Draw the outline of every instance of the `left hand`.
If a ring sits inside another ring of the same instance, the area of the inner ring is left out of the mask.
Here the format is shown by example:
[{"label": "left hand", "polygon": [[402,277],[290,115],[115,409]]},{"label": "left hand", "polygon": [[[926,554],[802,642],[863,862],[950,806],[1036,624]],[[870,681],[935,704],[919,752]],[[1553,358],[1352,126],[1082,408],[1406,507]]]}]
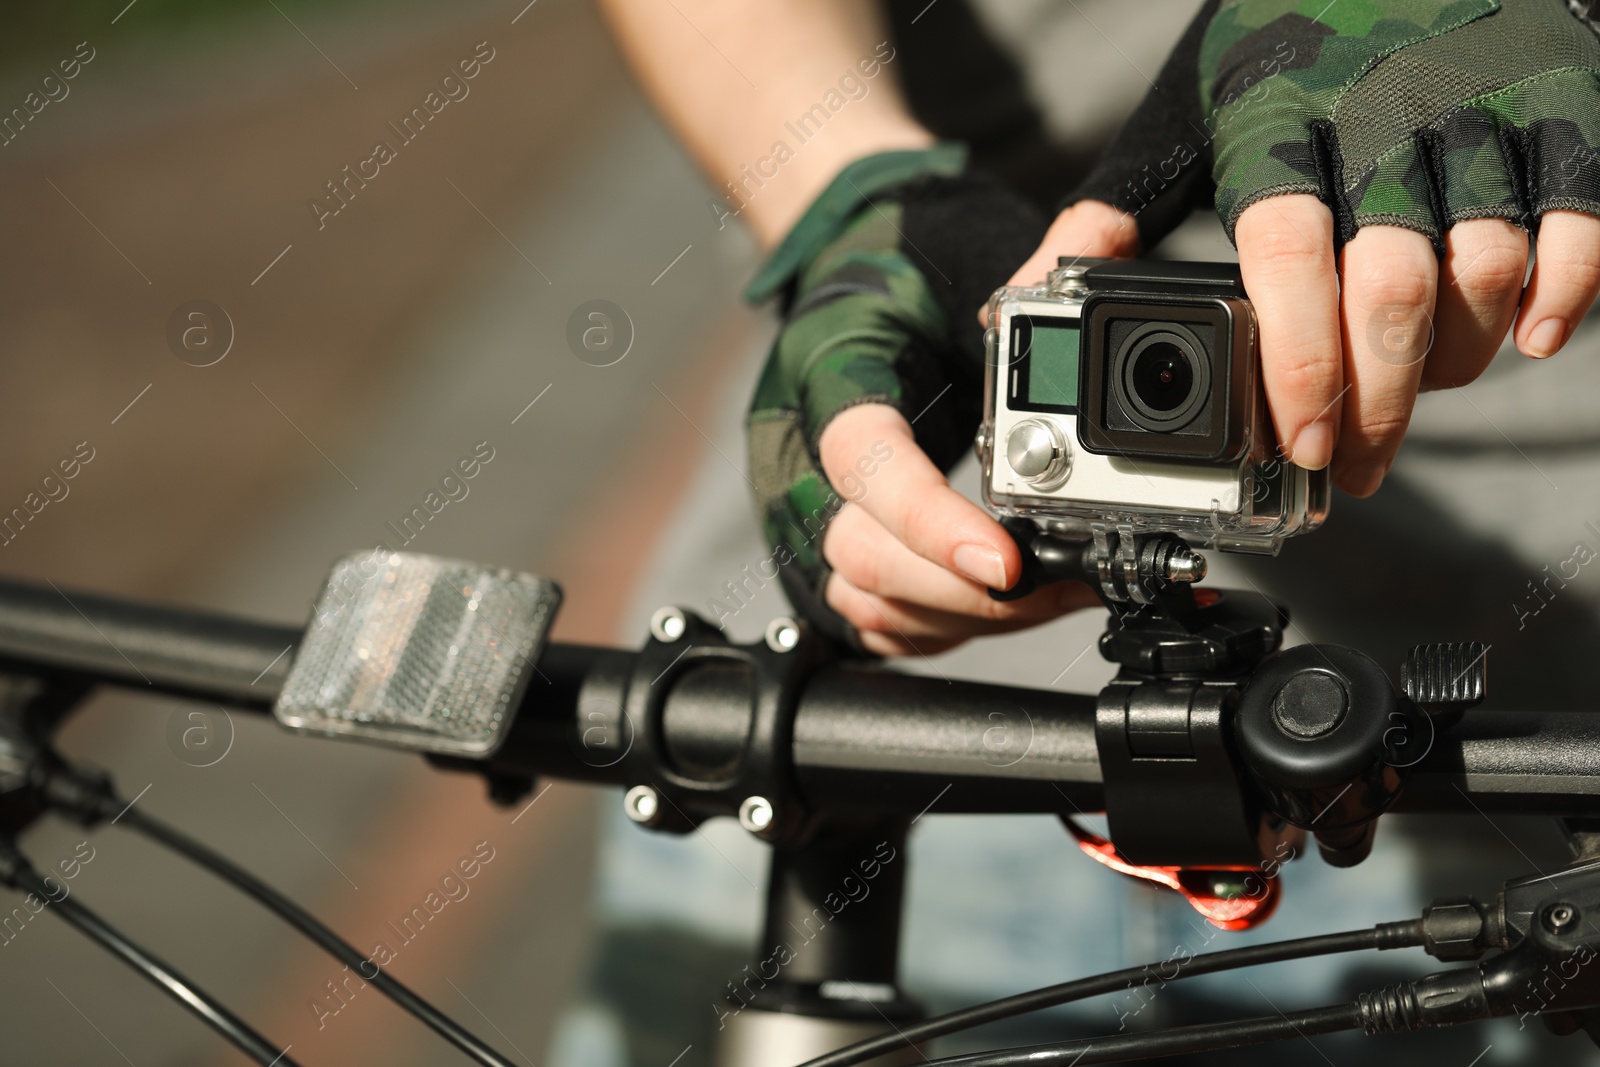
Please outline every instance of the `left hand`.
[{"label": "left hand", "polygon": [[[1418,391],[1463,386],[1479,377],[1514,324],[1516,346],[1529,357],[1547,358],[1563,346],[1600,291],[1600,39],[1559,0],[1369,0],[1359,10],[1285,0],[1208,0],[1147,96],[1078,193],[1016,280],[1030,285],[1040,281],[1059,255],[1127,255],[1154,244],[1210,191],[1202,179],[1208,169],[1215,181],[1215,207],[1238,250],[1244,284],[1257,313],[1264,388],[1283,456],[1307,470],[1331,465],[1335,483],[1357,497],[1375,492],[1397,455]],[[1530,230],[1537,234],[1530,277]]]},{"label": "left hand", "polygon": [[[1562,0],[1372,0],[1358,8],[1299,4],[1294,0],[1220,0],[1199,50],[1197,87],[1210,131],[1217,212],[1238,247],[1243,279],[1257,313],[1266,394],[1284,455],[1308,470],[1331,464],[1336,485],[1359,497],[1376,491],[1397,454],[1419,389],[1463,386],[1480,376],[1516,319],[1516,344],[1530,357],[1545,358],[1562,347],[1600,288],[1600,70],[1600,39]],[[1530,232],[1537,233],[1537,264],[1524,290]]]},{"label": "left hand", "polygon": [[1260,200],[1241,214],[1236,229],[1241,271],[1258,318],[1265,388],[1286,458],[1310,470],[1332,463],[1336,485],[1355,496],[1368,496],[1378,488],[1397,455],[1418,391],[1458,387],[1474,381],[1488,366],[1515,319],[1516,346],[1527,356],[1543,359],[1559,351],[1600,290],[1600,218],[1572,211],[1551,211],[1540,220],[1534,269],[1525,288],[1529,235],[1505,219],[1478,219],[1460,222],[1446,232],[1442,260],[1423,233],[1396,226],[1364,226],[1334,257],[1333,214],[1314,196],[1292,195]]}]

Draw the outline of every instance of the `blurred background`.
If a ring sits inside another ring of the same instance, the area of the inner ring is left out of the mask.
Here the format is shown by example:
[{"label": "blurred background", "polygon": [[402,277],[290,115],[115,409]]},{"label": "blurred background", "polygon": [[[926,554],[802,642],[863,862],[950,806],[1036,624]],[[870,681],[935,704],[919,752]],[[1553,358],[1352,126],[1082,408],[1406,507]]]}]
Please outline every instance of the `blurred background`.
[{"label": "blurred background", "polygon": [[[555,576],[567,590],[557,640],[637,644],[650,608],[668,601],[699,607],[761,551],[743,480],[740,415],[774,325],[737,300],[758,253],[737,226],[718,227],[709,189],[639,96],[592,5],[581,1],[115,0],[109,3],[12,5],[0,43],[0,330],[0,510],[23,506],[64,457],[93,458],[0,549],[5,575],[291,623],[303,621],[332,561],[380,542],[474,450],[493,458],[407,547]],[[750,957],[764,867],[760,847],[729,825],[686,840],[655,839],[624,823],[615,795],[555,783],[530,808],[494,808],[480,784],[378,749],[295,740],[255,717],[111,693],[91,699],[61,734],[65,752],[111,770],[123,792],[259,873],[365,947],[483,841],[495,858],[393,966],[396,975],[505,1051],[542,1067],[696,1067],[709,1062],[716,994]],[[1184,912],[1086,867],[1049,819],[945,819],[932,814],[916,837],[904,967],[910,990],[936,1008],[1166,954],[1191,923]],[[92,835],[93,857],[71,889],[309,1064],[454,1063],[444,1045],[367,989],[330,1018],[313,1006],[340,969],[224,886],[114,827]],[[1196,4],[997,0],[978,5],[983,24],[1041,102],[1045,155],[997,160],[1053,198],[1131,107]],[[40,921],[0,947],[0,1061],[21,1065],[245,1063],[171,1002],[57,922]],[[1300,863],[1275,937],[1397,917],[1416,904],[1418,857],[1400,829],[1357,874]],[[1109,672],[1088,650],[1101,620],[1081,618],[911,667],[1092,690]],[[988,113],[916,38],[963,5],[891,4],[904,79],[971,107],[963,120],[976,129]],[[1465,893],[1560,853],[1549,826],[1509,821],[1462,832],[1507,869],[1482,872]],[[479,73],[367,182],[346,177],[461,60],[478,59]],[[1380,513],[1331,550],[1347,563],[1446,506],[1403,485],[1384,492],[1410,509]],[[1513,551],[1491,540],[1493,503],[1479,502],[1463,552],[1516,576],[1561,554],[1536,539]],[[621,356],[604,362],[570,344],[569,327],[606,300]],[[24,839],[41,866],[71,855],[85,834],[46,821]],[[1540,488],[1522,468],[1477,457],[1479,478],[1499,480],[1501,503]],[[749,637],[783,606],[772,586],[730,628]],[[1593,636],[1587,599],[1575,594],[1550,632]],[[1307,971],[1274,990],[1312,998],[1340,985],[1331,972]],[[1232,255],[1203,221],[1176,245],[1185,254]],[[1497,1036],[1483,1063],[1521,1062],[1529,1036]],[[1296,586],[1301,597],[1356,598],[1361,584]],[[1103,1008],[1068,1023],[1103,1028],[1116,1017]],[[1464,1066],[1485,1041],[1452,1044]]]}]

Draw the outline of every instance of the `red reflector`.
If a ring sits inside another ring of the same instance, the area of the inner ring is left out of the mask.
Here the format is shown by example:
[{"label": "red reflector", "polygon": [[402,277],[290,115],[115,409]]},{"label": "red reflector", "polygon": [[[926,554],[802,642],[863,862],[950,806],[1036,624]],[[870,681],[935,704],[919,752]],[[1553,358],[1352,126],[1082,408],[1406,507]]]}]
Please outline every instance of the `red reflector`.
[{"label": "red reflector", "polygon": [[1082,828],[1069,818],[1062,818],[1063,822],[1086,854],[1111,869],[1127,876],[1162,885],[1179,893],[1210,923],[1224,930],[1244,930],[1264,922],[1275,910],[1281,896],[1281,885],[1275,874],[1270,876],[1256,867],[1191,868],[1132,865],[1123,859],[1111,842]]}]

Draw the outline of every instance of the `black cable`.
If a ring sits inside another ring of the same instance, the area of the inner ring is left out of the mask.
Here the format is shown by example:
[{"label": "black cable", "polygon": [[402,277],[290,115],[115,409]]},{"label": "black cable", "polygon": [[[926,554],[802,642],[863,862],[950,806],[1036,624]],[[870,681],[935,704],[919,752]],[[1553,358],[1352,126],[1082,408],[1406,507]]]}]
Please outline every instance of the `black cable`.
[{"label": "black cable", "polygon": [[287,1057],[287,1049],[278,1049],[243,1021],[159,959],[149,954],[71,896],[57,898],[44,879],[8,842],[4,847],[6,868],[1,876],[5,881],[48,902],[45,908],[119,958],[258,1063],[270,1067],[298,1067],[297,1062]]},{"label": "black cable", "polygon": [[1351,1004],[1234,1021],[1165,1029],[1139,1034],[1123,1034],[1044,1045],[1040,1045],[926,1061],[926,1067],[1082,1067],[1220,1050],[1361,1028],[1359,1008]]},{"label": "black cable", "polygon": [[176,851],[230,883],[266,907],[341,962],[355,970],[358,975],[457,1048],[486,1067],[515,1067],[509,1060],[393,978],[304,909],[212,849],[159,820],[134,809],[126,809],[120,821]]},{"label": "black cable", "polygon": [[[1263,964],[1359,950],[1414,947],[1423,944],[1420,919],[1381,926],[1200,954],[1183,961],[1168,961],[1129,968],[1046,987],[962,1009],[856,1043],[803,1063],[800,1067],[851,1067],[902,1047],[1007,1018],[1127,988]],[[1178,975],[1162,975],[1161,970],[1176,964]]]}]

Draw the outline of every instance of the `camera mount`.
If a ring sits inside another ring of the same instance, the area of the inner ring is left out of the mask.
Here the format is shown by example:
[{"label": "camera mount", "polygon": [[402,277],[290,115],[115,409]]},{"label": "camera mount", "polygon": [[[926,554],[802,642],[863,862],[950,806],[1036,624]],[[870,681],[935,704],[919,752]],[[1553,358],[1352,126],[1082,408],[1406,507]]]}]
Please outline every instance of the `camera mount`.
[{"label": "camera mount", "polygon": [[[1194,588],[1206,571],[1205,560],[1175,535],[1096,525],[1089,540],[1067,538],[1024,518],[1002,520],[1023,555],[1022,579],[999,599],[1019,598],[1052,581],[1079,580],[1095,588],[1111,613],[1098,645],[1103,656],[1121,669],[1099,695],[1095,730],[1113,846],[1071,826],[1085,852],[1116,870],[1177,889],[1208,918],[1238,927],[1260,922],[1273,910],[1276,862],[1309,831],[1328,864],[1344,867],[1360,863],[1371,851],[1377,817],[1398,799],[1408,770],[1424,757],[1440,724],[1447,726],[1484,697],[1484,645],[1429,645],[1415,647],[1402,670],[1402,693],[1397,693],[1378,663],[1354,649],[1309,644],[1279,653],[1289,612],[1260,594]],[[1238,883],[1235,871],[1259,867],[1268,875],[1255,910],[1220,908],[1193,887]]]}]

